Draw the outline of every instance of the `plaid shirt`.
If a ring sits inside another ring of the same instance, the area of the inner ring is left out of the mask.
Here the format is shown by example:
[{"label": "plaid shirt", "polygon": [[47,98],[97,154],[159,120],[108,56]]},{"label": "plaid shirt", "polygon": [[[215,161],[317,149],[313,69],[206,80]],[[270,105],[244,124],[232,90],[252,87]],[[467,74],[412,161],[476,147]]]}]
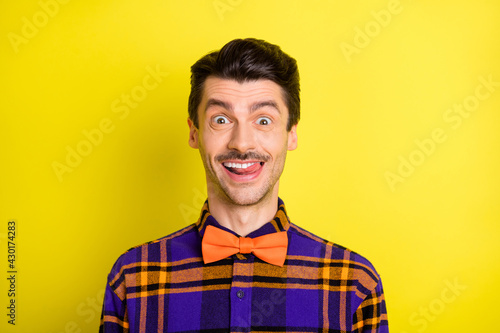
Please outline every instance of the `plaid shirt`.
[{"label": "plaid shirt", "polygon": [[197,223],[158,240],[130,249],[118,259],[108,277],[101,319],[100,332],[334,332],[389,332],[384,295],[380,278],[370,262],[358,254],[338,245],[326,241],[290,223],[283,203],[280,198],[275,218],[247,236],[251,238],[279,231],[287,231],[289,241],[287,257],[283,268],[263,262],[252,254],[238,254],[210,264],[204,264],[202,259],[201,242],[206,226],[213,225],[233,233],[220,225],[210,214],[206,202]]}]

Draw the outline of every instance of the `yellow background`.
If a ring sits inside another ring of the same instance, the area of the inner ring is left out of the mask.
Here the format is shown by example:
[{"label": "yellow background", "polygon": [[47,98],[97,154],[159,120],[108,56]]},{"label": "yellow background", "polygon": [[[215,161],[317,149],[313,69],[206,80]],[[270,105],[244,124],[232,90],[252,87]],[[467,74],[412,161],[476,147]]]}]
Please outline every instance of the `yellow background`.
[{"label": "yellow background", "polygon": [[[280,189],[293,223],[362,254],[372,261],[384,281],[391,333],[495,331],[498,317],[500,182],[500,86],[484,87],[479,78],[500,83],[500,4],[496,1],[317,1],[220,0],[179,1],[158,0],[72,1],[48,8],[49,16],[38,1],[4,1],[0,6],[0,160],[0,236],[1,240],[0,327],[1,332],[97,332],[105,278],[117,257],[128,248],[168,234],[195,221],[206,192],[203,167],[197,151],[188,147],[187,102],[189,91],[189,67],[201,56],[237,37],[258,37],[277,44],[298,60],[301,77],[302,118],[298,128],[299,148],[289,154]],[[11,219],[17,220],[17,326],[7,325],[7,223]],[[123,94],[139,93],[149,69],[168,73],[128,114],[114,111]],[[70,171],[56,175],[53,162],[66,164],[68,149],[78,149],[89,153]],[[475,110],[451,122],[445,119],[455,104],[474,103]],[[90,149],[84,131],[94,133],[104,119],[113,125]],[[442,142],[428,143],[435,129],[441,130]],[[387,171],[402,178],[391,184],[387,179]],[[415,142],[427,142],[428,155]],[[417,166],[401,167],[411,157]],[[473,99],[478,88],[483,99]]]}]

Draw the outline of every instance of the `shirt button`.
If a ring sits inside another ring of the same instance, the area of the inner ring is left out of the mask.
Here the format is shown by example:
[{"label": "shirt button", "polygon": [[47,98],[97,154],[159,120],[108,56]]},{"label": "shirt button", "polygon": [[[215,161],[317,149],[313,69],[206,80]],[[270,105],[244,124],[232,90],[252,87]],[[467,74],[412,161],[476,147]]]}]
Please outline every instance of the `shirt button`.
[{"label": "shirt button", "polygon": [[243,290],[238,290],[236,294],[238,298],[242,299],[243,298],[245,293],[244,292]]}]

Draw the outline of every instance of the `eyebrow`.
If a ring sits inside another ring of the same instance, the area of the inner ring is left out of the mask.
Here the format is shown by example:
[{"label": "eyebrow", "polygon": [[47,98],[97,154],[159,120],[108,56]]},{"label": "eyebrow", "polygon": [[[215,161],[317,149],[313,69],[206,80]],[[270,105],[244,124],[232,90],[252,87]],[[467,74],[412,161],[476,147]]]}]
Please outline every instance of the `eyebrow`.
[{"label": "eyebrow", "polygon": [[275,109],[280,113],[282,113],[281,112],[276,102],[271,100],[267,100],[269,101],[263,101],[252,105],[251,110],[251,112],[253,112],[261,108],[266,107],[271,107]]},{"label": "eyebrow", "polygon": [[[233,106],[230,104],[218,99],[212,98],[210,98],[207,102],[205,109],[205,112],[210,108],[214,106],[219,106],[229,111],[233,112]],[[281,111],[278,106],[278,105],[275,101],[271,100],[266,100],[268,101],[264,101],[256,103],[251,106],[250,113],[255,112],[255,111],[264,107],[269,107],[273,108],[280,113],[281,113]]]},{"label": "eyebrow", "polygon": [[219,106],[227,110],[232,111],[233,111],[233,106],[221,100],[210,98],[207,102],[206,106],[205,107],[205,112],[210,108],[214,106]]}]

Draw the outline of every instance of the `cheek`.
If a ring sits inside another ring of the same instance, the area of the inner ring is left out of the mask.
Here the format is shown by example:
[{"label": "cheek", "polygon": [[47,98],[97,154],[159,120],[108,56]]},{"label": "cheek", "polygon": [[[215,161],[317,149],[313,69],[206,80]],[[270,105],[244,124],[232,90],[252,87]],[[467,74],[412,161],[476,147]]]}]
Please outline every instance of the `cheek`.
[{"label": "cheek", "polygon": [[224,149],[224,139],[220,136],[215,136],[210,133],[211,132],[206,132],[199,138],[201,139],[200,146],[202,145],[204,148],[205,154],[207,154],[211,157],[221,153]]},{"label": "cheek", "polygon": [[261,135],[260,140],[261,147],[269,153],[274,156],[281,155],[282,152],[287,150],[287,142],[288,136],[281,133],[275,133],[269,132]]}]

